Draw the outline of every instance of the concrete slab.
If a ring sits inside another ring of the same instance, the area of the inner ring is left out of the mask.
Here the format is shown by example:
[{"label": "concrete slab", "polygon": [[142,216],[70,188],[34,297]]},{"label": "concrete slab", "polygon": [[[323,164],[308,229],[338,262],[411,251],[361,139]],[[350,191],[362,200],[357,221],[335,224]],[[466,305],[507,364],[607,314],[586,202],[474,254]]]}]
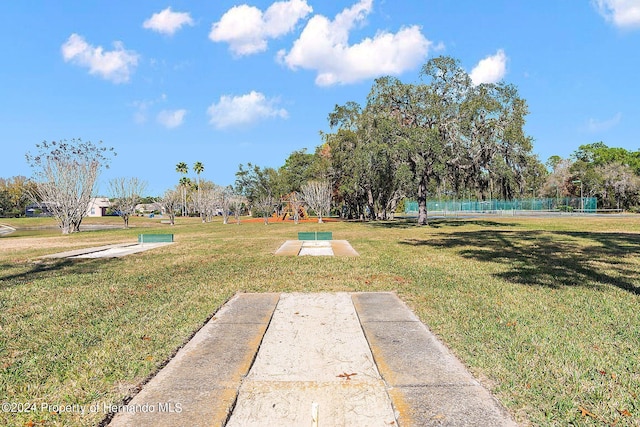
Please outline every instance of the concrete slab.
[{"label": "concrete slab", "polygon": [[281,381],[307,381],[340,382],[345,380],[337,375],[344,373],[358,373],[350,381],[357,381],[366,377],[380,379],[368,344],[363,334],[349,294],[345,293],[325,293],[313,294],[293,293],[282,294],[275,311],[259,352],[247,380],[256,381],[276,380]]},{"label": "concrete slab", "polygon": [[277,303],[281,294],[273,293],[243,293],[237,295],[233,298],[218,311],[213,318],[219,324],[269,324]]},{"label": "concrete slab", "polygon": [[[326,427],[377,426],[384,427],[397,426],[397,424],[383,380],[354,383],[345,380],[340,383],[302,382],[251,382],[244,387],[231,418],[225,427],[254,427],[275,426],[282,427],[315,426]],[[316,414],[314,424],[314,406]]]},{"label": "concrete slab", "polygon": [[231,299],[176,355],[127,405],[117,409],[110,426],[122,427],[127,426],[224,426],[235,403],[240,383],[249,370],[279,298],[279,294],[240,294]]},{"label": "concrete slab", "polygon": [[50,258],[54,259],[61,258],[67,258],[74,257],[80,255],[103,251],[108,250],[114,248],[119,248],[123,247],[134,246],[138,243],[121,243],[117,244],[105,245],[96,247],[77,249],[43,256],[40,258]]},{"label": "concrete slab", "polygon": [[303,247],[307,247],[309,248],[316,247],[320,247],[329,248],[333,245],[331,245],[331,241],[327,240],[320,240],[306,241],[307,240],[303,241]]},{"label": "concrete slab", "polygon": [[112,426],[293,426],[516,426],[515,422],[488,390],[483,387],[393,292],[382,293],[262,294],[241,294],[230,300],[158,374],[125,407],[116,410]]},{"label": "concrete slab", "polygon": [[472,386],[445,386],[435,385],[423,387],[419,386],[391,388],[389,391],[395,407],[399,414],[398,419],[399,426],[436,426],[459,427],[516,427],[517,425],[510,416],[487,390],[480,385]]},{"label": "concrete slab", "polygon": [[478,383],[457,358],[453,357],[449,351],[419,322],[363,322],[362,325],[379,368],[385,379],[391,386],[450,385],[478,385]]},{"label": "concrete slab", "polygon": [[302,246],[299,253],[298,252],[298,256],[333,256],[334,254],[330,241],[303,241]]},{"label": "concrete slab", "polygon": [[[460,362],[448,350],[393,293],[361,293],[352,295],[362,325],[381,372],[386,380],[394,386],[435,385],[451,384],[456,385],[477,385],[477,382]],[[389,313],[388,320],[385,313]]]},{"label": "concrete slab", "polygon": [[281,246],[275,253],[275,255],[282,256],[298,256],[303,243],[303,241],[297,240],[289,240],[284,243]]},{"label": "concrete slab", "polygon": [[311,425],[311,409],[316,403],[318,410],[318,426],[381,425],[394,425],[395,417],[388,394],[375,365],[369,346],[363,334],[349,294],[340,293],[336,294],[282,294],[270,325],[249,375],[243,382],[236,405],[227,426],[275,425],[282,426]]},{"label": "concrete slab", "polygon": [[349,256],[347,257],[355,256],[359,256],[359,255],[347,240],[333,240],[331,242],[333,251],[335,256]]},{"label": "concrete slab", "polygon": [[288,240],[282,244],[280,248],[275,253],[275,255],[282,256],[360,256],[346,240],[316,240],[312,241],[308,240]]},{"label": "concrete slab", "polygon": [[391,292],[362,292],[362,293],[352,293],[352,299],[361,322],[419,322],[419,318],[403,303],[399,302],[399,299],[395,293]]},{"label": "concrete slab", "polygon": [[[459,360],[416,318],[396,295],[391,293],[360,293],[351,295],[363,328],[381,375],[391,388],[390,393],[401,426],[420,426],[437,425],[458,426],[516,426],[515,422],[491,394],[478,383]],[[390,313],[389,320],[384,317],[386,312]]]},{"label": "concrete slab", "polygon": [[132,254],[149,250],[168,245],[173,244],[173,242],[159,242],[155,243],[144,243],[112,247],[105,250],[94,251],[70,257],[71,258],[110,258],[121,257]]},{"label": "concrete slab", "polygon": [[142,244],[136,243],[124,243],[72,250],[43,256],[41,258],[49,259],[72,258],[105,258],[120,257],[164,246],[172,243],[166,242],[161,243],[146,243]]}]

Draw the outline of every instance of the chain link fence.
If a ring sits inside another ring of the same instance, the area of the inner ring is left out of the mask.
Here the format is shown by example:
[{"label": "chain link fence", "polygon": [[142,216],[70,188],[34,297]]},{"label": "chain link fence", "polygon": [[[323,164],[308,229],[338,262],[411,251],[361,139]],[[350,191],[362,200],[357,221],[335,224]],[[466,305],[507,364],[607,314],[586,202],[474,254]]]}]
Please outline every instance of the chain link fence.
[{"label": "chain link fence", "polygon": [[[498,199],[480,201],[474,200],[431,200],[427,201],[427,211],[431,213],[441,212],[442,214],[461,212],[459,213],[498,213],[502,211],[561,212],[592,213],[597,213],[597,199],[588,197],[580,198],[539,198],[508,200],[496,200]],[[414,201],[405,202],[405,215],[411,216],[418,214],[418,203]]]}]

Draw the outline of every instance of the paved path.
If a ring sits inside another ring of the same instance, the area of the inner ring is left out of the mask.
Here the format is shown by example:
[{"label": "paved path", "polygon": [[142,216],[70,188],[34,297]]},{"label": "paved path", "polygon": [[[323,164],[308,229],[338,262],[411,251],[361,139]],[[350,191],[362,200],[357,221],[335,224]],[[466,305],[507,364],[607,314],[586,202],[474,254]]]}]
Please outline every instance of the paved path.
[{"label": "paved path", "polygon": [[231,299],[158,374],[128,404],[118,408],[110,426],[391,426],[515,426],[514,422],[496,400],[469,373],[393,293],[240,294]]}]

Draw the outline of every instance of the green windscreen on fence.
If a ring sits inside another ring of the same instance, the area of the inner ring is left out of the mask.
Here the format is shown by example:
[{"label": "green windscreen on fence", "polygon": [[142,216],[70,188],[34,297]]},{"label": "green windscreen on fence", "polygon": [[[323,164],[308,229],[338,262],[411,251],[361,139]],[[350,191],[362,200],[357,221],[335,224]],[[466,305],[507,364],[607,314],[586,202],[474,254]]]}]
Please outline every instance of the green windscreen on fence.
[{"label": "green windscreen on fence", "polygon": [[332,240],[332,232],[316,232],[316,240]]},{"label": "green windscreen on fence", "polygon": [[[450,200],[446,201],[438,200],[431,200],[427,201],[427,211],[470,212],[485,212],[509,210],[564,212],[576,212],[595,213],[597,208],[597,198],[540,198],[508,200],[497,200],[497,199],[481,201],[471,200]],[[414,201],[405,202],[405,214],[418,214],[418,203]]]},{"label": "green windscreen on fence", "polygon": [[138,239],[138,243],[169,243],[173,242],[173,234],[139,234]]},{"label": "green windscreen on fence", "polygon": [[298,240],[332,240],[332,232],[298,232]]}]

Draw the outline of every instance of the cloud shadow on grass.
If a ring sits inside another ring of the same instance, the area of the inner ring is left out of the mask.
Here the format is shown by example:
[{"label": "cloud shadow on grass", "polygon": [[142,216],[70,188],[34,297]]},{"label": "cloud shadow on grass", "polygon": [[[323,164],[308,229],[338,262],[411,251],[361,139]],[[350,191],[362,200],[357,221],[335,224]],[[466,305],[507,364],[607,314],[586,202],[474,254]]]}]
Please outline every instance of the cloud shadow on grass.
[{"label": "cloud shadow on grass", "polygon": [[500,262],[510,267],[505,271],[495,275],[507,281],[526,285],[536,285],[557,288],[564,286],[596,286],[606,284],[640,295],[640,268],[629,259],[640,252],[640,235],[623,233],[550,232],[543,231],[480,230],[437,236],[426,239],[406,239],[399,243],[407,245],[454,249],[463,257],[485,262]]}]

